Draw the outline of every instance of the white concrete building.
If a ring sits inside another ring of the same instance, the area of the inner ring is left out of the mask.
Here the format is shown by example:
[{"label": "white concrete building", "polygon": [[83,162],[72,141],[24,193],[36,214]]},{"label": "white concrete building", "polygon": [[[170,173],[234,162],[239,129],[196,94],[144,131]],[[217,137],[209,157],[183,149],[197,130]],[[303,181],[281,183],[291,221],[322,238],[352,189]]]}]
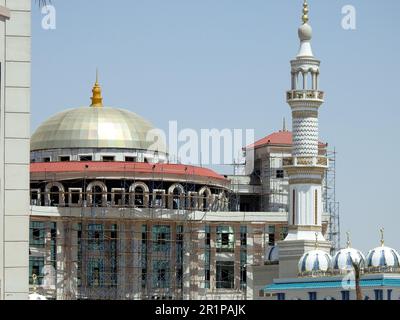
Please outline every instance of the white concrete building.
[{"label": "white concrete building", "polygon": [[0,113],[0,148],[1,152],[0,161],[0,299],[28,299],[28,266],[29,236],[29,165],[30,121],[30,103],[31,23],[31,0],[0,0],[0,66],[1,70]]}]

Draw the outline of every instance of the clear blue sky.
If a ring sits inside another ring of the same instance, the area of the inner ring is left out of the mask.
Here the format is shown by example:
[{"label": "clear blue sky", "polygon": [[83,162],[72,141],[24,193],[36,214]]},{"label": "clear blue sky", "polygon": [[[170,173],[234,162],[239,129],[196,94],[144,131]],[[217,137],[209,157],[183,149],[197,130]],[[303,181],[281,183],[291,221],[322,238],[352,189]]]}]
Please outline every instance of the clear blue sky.
[{"label": "clear blue sky", "polygon": [[[49,116],[66,108],[88,105],[96,67],[100,68],[104,99],[107,105],[122,107],[135,112],[150,120],[158,127],[166,129],[170,120],[177,120],[180,128],[254,128],[257,139],[279,129],[284,115],[290,123],[290,108],[285,102],[285,91],[290,87],[290,73],[289,60],[296,55],[298,48],[297,28],[300,24],[302,0],[113,0],[80,1],[76,0],[52,0],[57,12],[57,30],[49,31],[42,30],[40,10],[33,5],[33,18],[32,131]],[[314,30],[313,47],[314,53],[322,62],[320,87],[326,92],[326,102],[320,112],[320,137],[338,150],[337,173],[337,196],[341,204],[342,239],[346,230],[351,230],[353,245],[365,251],[379,244],[379,227],[385,227],[387,244],[400,250],[400,240],[398,236],[400,221],[397,184],[400,179],[398,165],[400,157],[399,144],[400,128],[399,91],[398,86],[400,71],[399,54],[400,0],[328,0],[322,1],[310,0],[310,19]],[[348,4],[355,6],[357,14],[357,30],[347,31],[341,28],[342,7]]]}]

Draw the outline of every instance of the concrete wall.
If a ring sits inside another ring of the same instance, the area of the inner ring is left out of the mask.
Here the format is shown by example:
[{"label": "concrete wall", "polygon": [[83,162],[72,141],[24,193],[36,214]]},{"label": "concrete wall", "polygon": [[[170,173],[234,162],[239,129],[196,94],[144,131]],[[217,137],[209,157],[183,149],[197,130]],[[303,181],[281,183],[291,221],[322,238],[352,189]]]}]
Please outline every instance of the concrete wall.
[{"label": "concrete wall", "polygon": [[0,12],[9,12],[10,19],[0,18],[0,56],[1,70],[0,141],[0,275],[0,299],[28,299],[28,275],[29,261],[28,257],[29,239],[29,156],[30,130],[30,72],[31,50],[31,0],[0,0]]}]

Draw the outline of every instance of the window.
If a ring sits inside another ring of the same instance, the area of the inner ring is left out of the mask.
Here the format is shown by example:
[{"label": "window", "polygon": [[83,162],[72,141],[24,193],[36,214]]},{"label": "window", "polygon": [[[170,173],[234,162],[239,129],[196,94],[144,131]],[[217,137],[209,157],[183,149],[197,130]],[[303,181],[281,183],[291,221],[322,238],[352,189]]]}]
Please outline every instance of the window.
[{"label": "window", "polygon": [[234,252],[234,232],[232,227],[226,226],[217,226],[216,231],[216,248],[217,252]]},{"label": "window", "polygon": [[278,293],[277,296],[277,300],[285,300],[285,293]]},{"label": "window", "polygon": [[383,300],[383,290],[379,290],[381,289],[377,290],[374,290],[375,296],[375,300]]},{"label": "window", "polygon": [[43,160],[43,162],[50,162],[51,160],[51,158],[49,157],[44,157]]},{"label": "window", "polygon": [[308,293],[309,297],[309,300],[317,300],[317,293],[315,292],[310,292]]},{"label": "window", "polygon": [[234,262],[232,261],[217,261],[216,264],[216,288],[219,289],[233,289],[234,287]]},{"label": "window", "polygon": [[350,300],[350,292],[348,291],[341,291],[342,299],[343,300]]},{"label": "window", "polygon": [[387,292],[387,300],[392,300],[392,289],[388,289]]},{"label": "window", "polygon": [[38,247],[44,247],[45,243],[45,223],[43,222],[31,221],[30,226],[30,245]]},{"label": "window", "polygon": [[157,226],[153,226],[152,230],[153,250],[153,251],[158,252],[166,252],[170,250],[170,241],[171,237],[170,226],[162,225],[155,225]]},{"label": "window", "polygon": [[211,263],[210,259],[211,247],[211,230],[210,226],[205,226],[205,288],[209,289],[210,287],[210,275]]},{"label": "window", "polygon": [[286,237],[288,233],[288,228],[289,227],[285,226],[281,228],[280,236],[280,240],[284,240]]},{"label": "window", "polygon": [[169,262],[165,260],[157,260],[153,262],[153,288],[168,288],[169,284],[170,273],[169,266]]},{"label": "window", "polygon": [[70,156],[60,156],[59,159],[60,162],[69,162],[70,160]]},{"label": "window", "polygon": [[41,285],[43,281],[44,258],[45,257],[29,257],[29,283],[33,285],[33,275],[36,275],[37,277],[36,283],[37,285]]},{"label": "window", "polygon": [[245,226],[241,226],[240,229],[240,234],[241,246],[246,246],[247,244],[247,227]]},{"label": "window", "polygon": [[275,226],[269,226],[268,229],[268,237],[269,237],[268,241],[268,245],[270,246],[274,246],[275,244]]},{"label": "window", "polygon": [[115,157],[113,156],[102,156],[102,161],[105,162],[113,162],[115,159]]},{"label": "window", "polygon": [[90,155],[80,155],[79,157],[80,161],[92,161],[92,156]]},{"label": "window", "polygon": [[104,266],[103,259],[99,259],[93,258],[88,261],[88,283],[89,287],[103,286],[104,284]]},{"label": "window", "polygon": [[137,162],[137,158],[136,157],[126,156],[125,158],[125,162]]},{"label": "window", "polygon": [[89,224],[88,227],[88,238],[89,250],[104,250],[104,228],[102,224]]},{"label": "window", "polygon": [[280,179],[284,178],[284,170],[277,170],[276,173],[276,178]]}]

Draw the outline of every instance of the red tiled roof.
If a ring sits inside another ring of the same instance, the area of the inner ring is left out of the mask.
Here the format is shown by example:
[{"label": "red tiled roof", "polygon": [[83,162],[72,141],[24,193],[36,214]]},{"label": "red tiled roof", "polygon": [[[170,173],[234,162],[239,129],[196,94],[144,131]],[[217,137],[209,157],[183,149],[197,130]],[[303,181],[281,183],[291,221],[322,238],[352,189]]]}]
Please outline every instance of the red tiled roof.
[{"label": "red tiled roof", "polygon": [[198,176],[227,181],[227,179],[210,169],[180,164],[162,164],[142,163],[120,162],[50,162],[30,163],[30,173],[37,173],[46,172],[50,173],[67,172],[107,172],[144,173],[172,175]]},{"label": "red tiled roof", "polygon": [[[265,137],[246,147],[247,149],[258,148],[267,145],[284,145],[291,146],[292,144],[292,132],[288,131],[278,131],[280,132],[275,132]],[[320,147],[326,146],[326,144],[322,142],[318,142]]]}]

